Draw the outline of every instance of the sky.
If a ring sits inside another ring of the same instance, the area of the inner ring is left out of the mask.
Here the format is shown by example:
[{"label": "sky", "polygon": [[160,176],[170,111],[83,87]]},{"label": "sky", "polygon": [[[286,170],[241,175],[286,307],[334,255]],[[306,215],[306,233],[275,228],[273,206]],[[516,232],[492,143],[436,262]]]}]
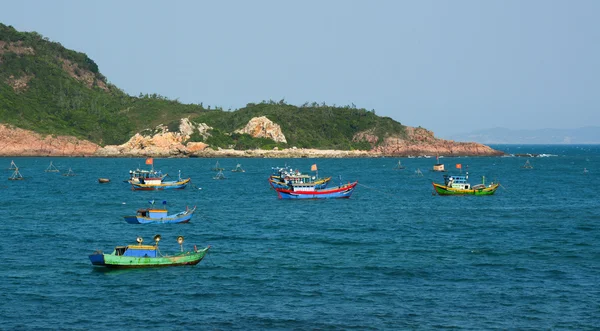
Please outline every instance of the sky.
[{"label": "sky", "polygon": [[95,1],[65,0],[0,0],[0,22],[22,31],[34,31],[68,48],[85,53],[98,64],[100,71],[110,82],[131,95],[155,93],[185,103],[200,103],[236,110],[252,102],[285,100],[288,104],[301,105],[307,101],[341,106],[353,104],[410,126],[421,126],[433,131],[439,137],[497,127],[513,129],[571,128],[600,125],[600,19],[600,1],[506,0],[490,1],[314,0],[292,1],[111,0]]}]

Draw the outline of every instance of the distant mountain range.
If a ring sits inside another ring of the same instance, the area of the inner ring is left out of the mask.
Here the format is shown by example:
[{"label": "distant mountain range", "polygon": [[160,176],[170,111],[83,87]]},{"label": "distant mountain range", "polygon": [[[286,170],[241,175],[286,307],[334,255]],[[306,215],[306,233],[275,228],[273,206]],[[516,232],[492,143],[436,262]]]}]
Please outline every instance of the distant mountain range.
[{"label": "distant mountain range", "polygon": [[461,142],[462,141],[476,142],[484,144],[600,144],[600,127],[590,127],[592,126],[573,129],[555,129],[515,130],[504,128],[494,128],[466,133],[449,135],[443,138]]}]

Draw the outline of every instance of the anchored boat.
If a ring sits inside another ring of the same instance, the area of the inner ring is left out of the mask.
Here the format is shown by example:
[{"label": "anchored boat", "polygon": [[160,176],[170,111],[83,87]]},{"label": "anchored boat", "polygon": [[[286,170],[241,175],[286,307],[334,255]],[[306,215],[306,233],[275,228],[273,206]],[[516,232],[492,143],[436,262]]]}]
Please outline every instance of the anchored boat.
[{"label": "anchored boat", "polygon": [[178,189],[184,189],[188,185],[192,178],[183,179],[179,178],[179,180],[175,181],[148,180],[146,180],[142,183],[136,184],[132,183],[132,190],[155,190]]},{"label": "anchored boat", "polygon": [[[288,188],[296,186],[297,187],[313,187],[316,189],[325,189],[332,177],[318,178],[318,171],[315,177],[302,173],[298,170],[293,170],[292,168],[285,166],[287,167],[276,167],[272,168],[273,173],[269,178],[269,182],[273,188]],[[317,171],[316,164],[311,167],[311,171]]]},{"label": "anchored boat", "polygon": [[485,183],[485,177],[482,178],[482,184],[471,185],[468,181],[468,173],[466,176],[458,175],[444,175],[444,185],[435,183],[432,183],[437,194],[442,195],[493,195],[499,186],[499,183],[492,183],[486,186]]},{"label": "anchored boat", "polygon": [[318,199],[341,198],[350,198],[358,182],[354,182],[345,184],[331,188],[319,189],[314,186],[289,186],[284,188],[275,186],[272,181],[270,182],[272,186],[278,194],[278,199]]},{"label": "anchored boat", "polygon": [[178,180],[172,181],[165,181],[164,177],[160,178],[140,178],[140,183],[131,183],[132,187],[132,190],[154,190],[177,189],[184,189],[188,185],[192,178],[182,179],[181,176],[181,171],[179,171]]},{"label": "anchored boat", "polygon": [[[153,224],[176,223],[186,223],[190,221],[196,209],[196,205],[192,209],[186,208],[186,210],[175,214],[168,215],[168,210],[165,208],[143,208],[137,210],[136,215],[128,216],[124,216],[125,222],[132,224]],[[149,202],[154,206],[154,202],[153,200]],[[166,205],[166,201],[163,201],[163,205]]]},{"label": "anchored boat", "polygon": [[109,268],[134,268],[155,267],[193,265],[198,264],[205,256],[210,248],[210,245],[203,249],[198,250],[194,244],[194,251],[183,251],[184,236],[178,236],[177,241],[181,247],[181,251],[172,255],[163,255],[159,249],[158,244],[161,239],[161,235],[154,235],[155,245],[143,245],[143,238],[137,237],[137,244],[122,246],[116,246],[112,253],[108,254],[98,251],[88,256],[91,262],[94,266],[101,266]]}]

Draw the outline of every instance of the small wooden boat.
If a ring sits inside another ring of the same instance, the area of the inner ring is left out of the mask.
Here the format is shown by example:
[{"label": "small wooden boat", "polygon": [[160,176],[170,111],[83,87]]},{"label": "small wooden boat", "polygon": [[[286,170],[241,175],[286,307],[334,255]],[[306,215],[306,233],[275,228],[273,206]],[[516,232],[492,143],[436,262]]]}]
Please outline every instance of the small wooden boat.
[{"label": "small wooden boat", "polygon": [[449,176],[444,174],[444,185],[435,183],[432,183],[437,194],[442,195],[493,195],[499,186],[499,183],[492,183],[486,186],[485,183],[485,177],[483,177],[482,184],[472,185],[467,182],[468,176],[457,175]]},{"label": "small wooden boat", "polygon": [[110,179],[106,178],[98,178],[98,182],[102,184],[103,183],[109,183],[110,181]]},{"label": "small wooden boat", "polygon": [[220,166],[218,160],[213,168],[210,169],[213,171],[222,171],[225,169],[221,167]]},{"label": "small wooden boat", "polygon": [[245,170],[240,166],[242,165],[238,163],[236,166],[237,167],[231,170],[233,172],[245,172]]},{"label": "small wooden boat", "polygon": [[164,255],[159,251],[158,244],[161,239],[161,235],[154,235],[155,245],[143,245],[143,238],[137,237],[137,244],[122,246],[116,246],[112,253],[106,254],[101,251],[97,251],[88,256],[91,262],[94,266],[101,266],[109,268],[133,268],[156,267],[191,265],[197,265],[205,256],[211,246],[198,250],[194,244],[194,250],[184,252],[183,248],[184,236],[180,236],[176,239],[181,248],[181,252],[170,255]]},{"label": "small wooden boat", "polygon": [[13,174],[7,179],[12,180],[23,180],[24,178],[19,171],[19,167],[15,168]]},{"label": "small wooden boat", "polygon": [[446,172],[444,165],[445,164],[440,163],[439,160],[439,156],[436,156],[436,164],[434,164],[432,171],[439,172]]},{"label": "small wooden boat", "polygon": [[157,179],[150,180],[146,180],[138,184],[132,183],[132,190],[155,190],[178,189],[184,189],[188,185],[192,178],[188,178],[184,180],[180,179],[176,181],[164,181]]},{"label": "small wooden boat", "polygon": [[319,199],[342,198],[349,198],[352,194],[358,182],[356,180],[355,182],[341,185],[333,188],[318,189],[313,186],[295,186],[283,188],[274,186],[271,182],[272,186],[278,194],[278,199]]},{"label": "small wooden boat", "polygon": [[153,224],[176,223],[186,223],[190,221],[196,209],[196,205],[191,209],[186,208],[186,210],[176,214],[168,215],[168,211],[165,209],[150,208],[138,209],[136,215],[130,216],[124,216],[125,222],[132,224]]},{"label": "small wooden boat", "polygon": [[220,170],[213,178],[213,179],[220,180],[227,179],[224,174],[222,170]]},{"label": "small wooden boat", "polygon": [[397,164],[393,169],[397,170],[401,170],[406,168],[402,165],[400,159]]},{"label": "small wooden boat", "polygon": [[66,177],[76,176],[76,174],[71,170],[73,169],[69,168],[67,173],[62,174],[62,176],[68,176]]},{"label": "small wooden boat", "polygon": [[45,172],[60,172],[60,170],[53,165],[52,160],[49,165],[46,169]]}]

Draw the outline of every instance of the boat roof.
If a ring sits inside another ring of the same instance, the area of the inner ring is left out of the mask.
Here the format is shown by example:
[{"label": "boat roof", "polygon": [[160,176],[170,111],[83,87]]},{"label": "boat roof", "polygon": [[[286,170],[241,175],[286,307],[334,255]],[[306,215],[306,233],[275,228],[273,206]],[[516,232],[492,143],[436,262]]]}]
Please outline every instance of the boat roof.
[{"label": "boat roof", "polygon": [[[157,248],[157,246],[151,245],[145,245],[133,244],[131,245],[126,245],[127,249],[140,250],[156,250]],[[117,248],[123,248],[126,246],[117,246]]]},{"label": "boat roof", "polygon": [[465,180],[468,178],[464,175],[444,175],[444,177],[449,179],[456,180]]}]

